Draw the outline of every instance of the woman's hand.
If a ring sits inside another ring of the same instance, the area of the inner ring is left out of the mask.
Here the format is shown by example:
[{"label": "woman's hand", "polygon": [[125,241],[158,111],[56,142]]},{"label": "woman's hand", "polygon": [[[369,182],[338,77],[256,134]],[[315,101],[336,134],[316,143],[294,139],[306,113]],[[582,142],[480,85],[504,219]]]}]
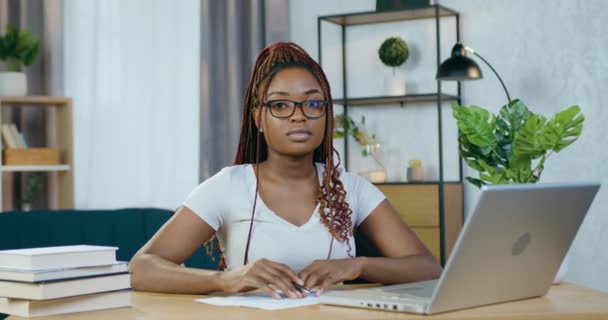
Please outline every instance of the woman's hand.
[{"label": "woman's hand", "polygon": [[351,258],[349,259],[321,260],[317,260],[302,270],[299,274],[300,278],[304,281],[304,287],[311,289],[315,288],[319,289],[317,295],[321,293],[324,289],[333,284],[348,280],[352,280],[359,277],[363,270],[363,260],[360,258]]},{"label": "woman's hand", "polygon": [[273,298],[280,299],[280,297],[274,290],[273,286],[281,290],[290,298],[302,298],[303,294],[293,286],[292,281],[303,286],[303,281],[286,265],[275,262],[265,259],[261,259],[232,271],[223,272],[221,276],[222,280],[222,288],[224,292],[233,293],[248,291],[259,289],[265,292]]}]

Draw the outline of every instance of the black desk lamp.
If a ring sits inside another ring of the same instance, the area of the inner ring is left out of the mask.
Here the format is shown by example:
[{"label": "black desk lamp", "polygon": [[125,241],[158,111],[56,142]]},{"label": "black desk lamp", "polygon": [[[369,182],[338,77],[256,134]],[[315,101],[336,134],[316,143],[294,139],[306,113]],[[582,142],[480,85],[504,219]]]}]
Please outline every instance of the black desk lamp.
[{"label": "black desk lamp", "polygon": [[499,80],[507,96],[509,102],[511,102],[511,98],[503,81],[494,68],[490,65],[491,64],[469,47],[465,47],[460,43],[456,43],[452,50],[451,57],[441,63],[437,71],[436,76],[436,80],[451,80],[455,81],[466,80],[474,80],[483,78],[482,73],[477,63],[465,55],[467,51],[475,55],[487,64],[497,77]]}]

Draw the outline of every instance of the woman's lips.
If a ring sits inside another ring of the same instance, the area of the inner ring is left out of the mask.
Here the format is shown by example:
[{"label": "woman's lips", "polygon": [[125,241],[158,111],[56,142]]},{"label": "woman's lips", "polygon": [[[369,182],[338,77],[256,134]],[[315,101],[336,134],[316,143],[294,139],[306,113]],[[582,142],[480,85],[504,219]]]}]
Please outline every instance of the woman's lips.
[{"label": "woman's lips", "polygon": [[308,130],[301,128],[297,128],[299,129],[293,129],[288,132],[287,135],[290,140],[296,142],[302,142],[307,140],[312,136],[312,132]]}]

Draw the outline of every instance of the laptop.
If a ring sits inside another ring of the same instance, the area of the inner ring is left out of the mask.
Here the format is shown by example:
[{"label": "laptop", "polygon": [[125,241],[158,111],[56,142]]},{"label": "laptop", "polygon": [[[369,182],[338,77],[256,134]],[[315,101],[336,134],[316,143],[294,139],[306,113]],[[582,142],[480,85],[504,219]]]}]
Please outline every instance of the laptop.
[{"label": "laptop", "polygon": [[335,305],[424,314],[432,314],[473,307],[542,296],[547,293],[560,266],[599,188],[598,183],[570,183],[548,184],[491,185],[482,187],[481,195],[476,207],[465,223],[440,278],[435,280],[354,290],[330,291],[320,297],[321,303]]}]

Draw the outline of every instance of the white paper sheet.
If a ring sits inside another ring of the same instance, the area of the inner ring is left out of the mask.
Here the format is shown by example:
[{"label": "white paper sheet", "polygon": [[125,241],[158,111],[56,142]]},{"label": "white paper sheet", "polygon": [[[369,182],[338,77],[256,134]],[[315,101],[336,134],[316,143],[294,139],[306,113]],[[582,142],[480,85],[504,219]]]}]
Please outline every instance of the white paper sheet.
[{"label": "white paper sheet", "polygon": [[275,299],[263,293],[255,293],[249,293],[251,294],[217,297],[213,297],[197,299],[194,301],[198,302],[221,306],[235,306],[255,308],[267,310],[276,310],[292,308],[311,305],[320,304],[320,298],[313,294],[307,297],[298,299],[291,299],[281,295],[282,299]]}]

